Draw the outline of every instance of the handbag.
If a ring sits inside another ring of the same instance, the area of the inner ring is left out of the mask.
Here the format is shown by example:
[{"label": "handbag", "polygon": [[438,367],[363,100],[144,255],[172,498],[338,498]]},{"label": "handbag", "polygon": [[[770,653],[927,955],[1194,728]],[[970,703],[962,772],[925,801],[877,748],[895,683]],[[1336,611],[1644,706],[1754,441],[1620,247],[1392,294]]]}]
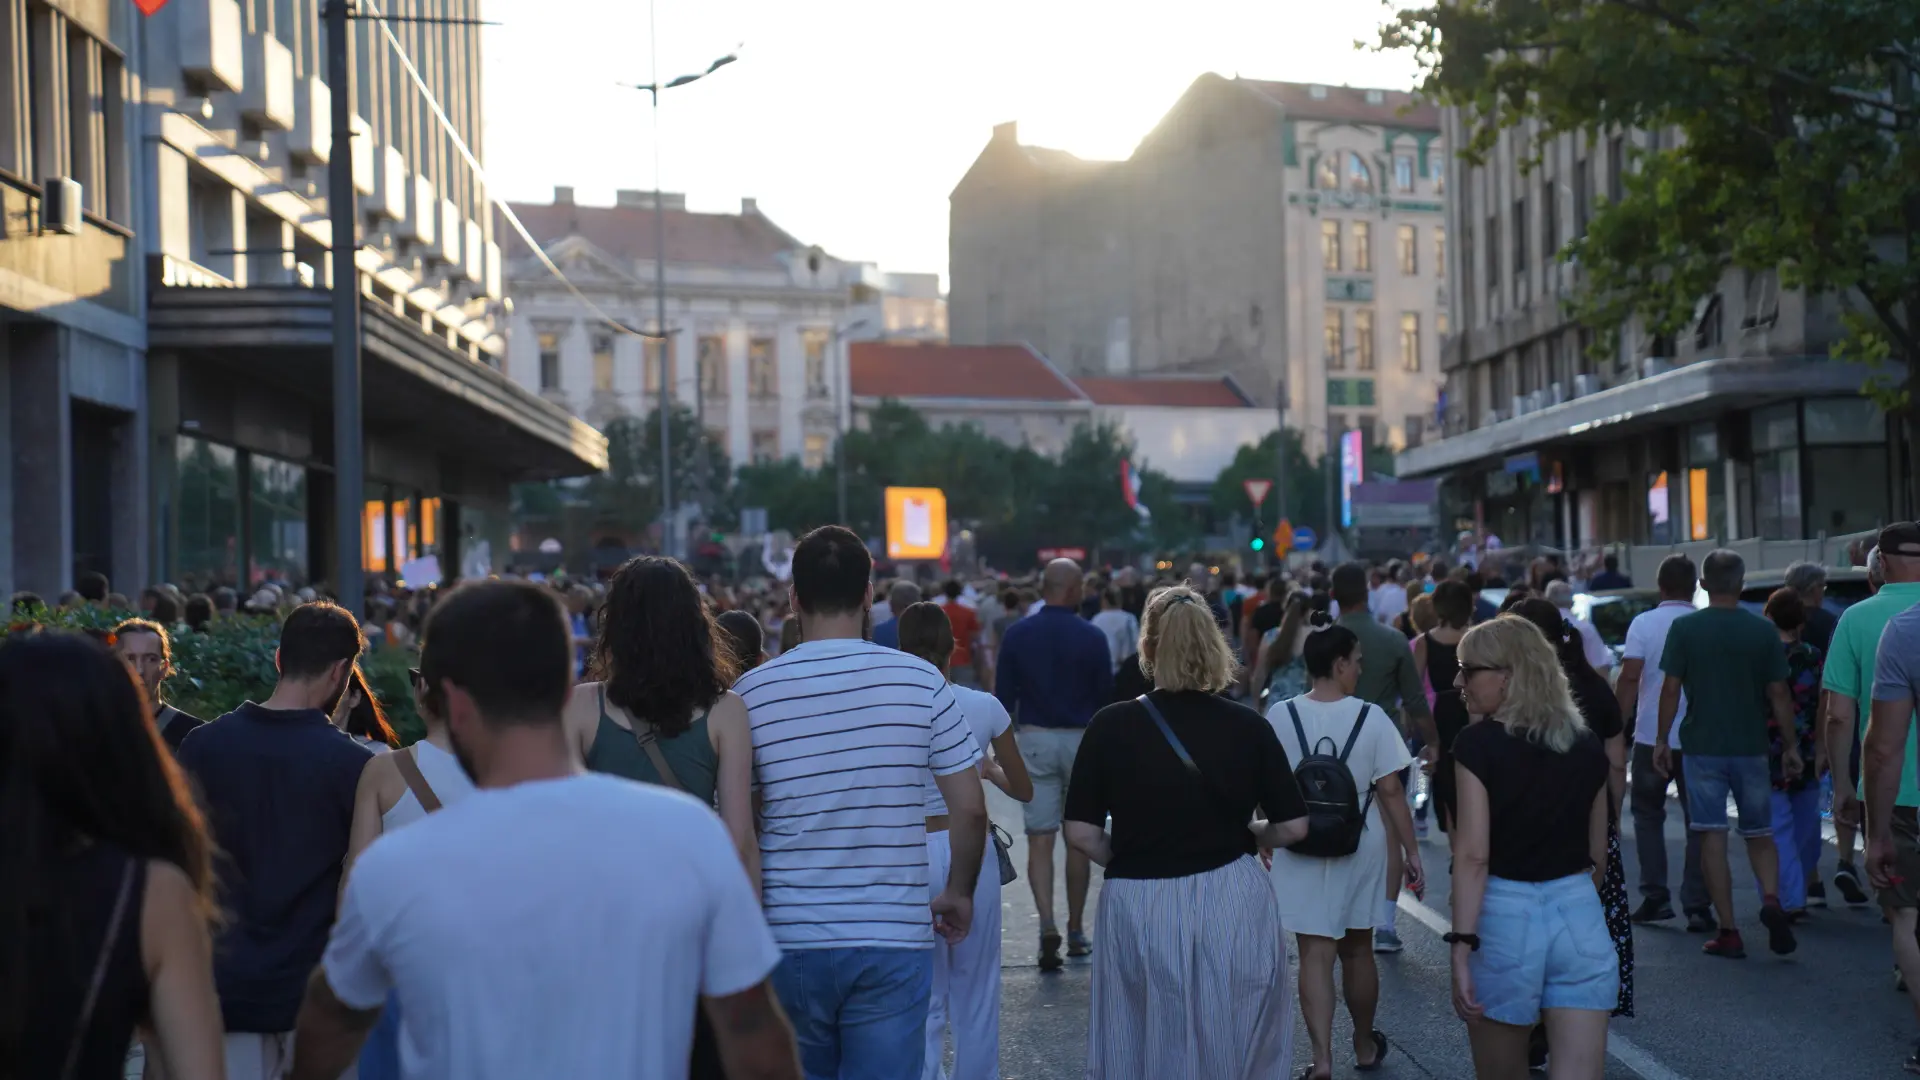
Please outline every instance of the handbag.
[{"label": "handbag", "polygon": [[1003,887],[1018,879],[1018,874],[1010,855],[1011,837],[999,825],[989,823],[989,836],[996,854],[1000,876],[1000,883]]}]

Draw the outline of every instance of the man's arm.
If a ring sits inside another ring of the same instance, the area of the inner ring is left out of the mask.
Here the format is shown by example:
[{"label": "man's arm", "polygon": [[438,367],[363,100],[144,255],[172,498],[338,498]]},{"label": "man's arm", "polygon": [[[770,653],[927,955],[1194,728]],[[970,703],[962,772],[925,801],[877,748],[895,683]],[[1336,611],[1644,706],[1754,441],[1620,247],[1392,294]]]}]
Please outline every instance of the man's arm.
[{"label": "man's arm", "polygon": [[1830,691],[1825,694],[1826,706],[1822,736],[1828,760],[1835,772],[1833,813],[1836,821],[1858,827],[1859,777],[1850,775],[1843,765],[1851,767],[1853,739],[1858,728],[1859,708],[1858,701],[1850,695]]},{"label": "man's arm", "polygon": [[340,1001],[327,981],[323,967],[316,967],[309,980],[305,997],[298,1018],[294,1046],[294,1058],[289,1080],[335,1080],[354,1064],[370,1031],[379,1018],[380,1008],[357,1010]]},{"label": "man's arm", "polygon": [[1623,659],[1615,688],[1616,697],[1621,713],[1625,730],[1631,733],[1637,720],[1637,709],[1640,687],[1645,661],[1637,656]]},{"label": "man's arm", "polygon": [[1864,738],[1862,771],[1864,775],[1869,877],[1877,887],[1885,887],[1894,869],[1893,842],[1891,834],[1891,817],[1896,801],[1914,702],[1910,696],[1896,700],[1878,700],[1877,689]]},{"label": "man's arm", "polygon": [[1669,674],[1664,676],[1660,694],[1655,746],[1656,750],[1670,745],[1670,736],[1677,717],[1679,702],[1682,691],[1682,683],[1679,677]]},{"label": "man's arm", "polygon": [[1424,742],[1421,757],[1430,762],[1437,759],[1440,740],[1431,710],[1428,706],[1420,673],[1414,662],[1412,650],[1408,648],[1397,660],[1399,689],[1402,710],[1411,720]]},{"label": "man's arm", "polygon": [[763,980],[740,993],[719,997],[702,997],[702,1006],[713,1028],[725,1074],[737,1080],[803,1080],[793,1030],[768,982]]}]

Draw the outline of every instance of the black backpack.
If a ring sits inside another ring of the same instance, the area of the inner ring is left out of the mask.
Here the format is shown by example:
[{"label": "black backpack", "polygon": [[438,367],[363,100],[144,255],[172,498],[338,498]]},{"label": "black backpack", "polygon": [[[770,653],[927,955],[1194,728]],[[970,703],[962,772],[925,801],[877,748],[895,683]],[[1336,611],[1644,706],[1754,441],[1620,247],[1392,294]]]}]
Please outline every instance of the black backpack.
[{"label": "black backpack", "polygon": [[1307,809],[1308,834],[1287,849],[1303,856],[1335,858],[1353,854],[1358,848],[1373,798],[1373,785],[1368,783],[1363,801],[1356,780],[1346,762],[1364,726],[1371,705],[1364,702],[1344,747],[1335,756],[1333,739],[1324,736],[1310,748],[1296,706],[1290,701],[1286,704],[1304,754],[1292,769]]}]

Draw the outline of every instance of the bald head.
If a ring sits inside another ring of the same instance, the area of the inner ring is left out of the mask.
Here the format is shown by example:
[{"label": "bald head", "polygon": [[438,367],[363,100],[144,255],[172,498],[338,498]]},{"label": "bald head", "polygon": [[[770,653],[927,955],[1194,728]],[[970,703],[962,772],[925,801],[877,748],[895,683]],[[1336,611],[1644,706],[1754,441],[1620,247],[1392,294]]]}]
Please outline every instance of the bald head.
[{"label": "bald head", "polygon": [[1074,606],[1080,602],[1083,579],[1082,569],[1072,560],[1061,558],[1051,561],[1044,570],[1041,583],[1042,597],[1046,604],[1058,606]]}]

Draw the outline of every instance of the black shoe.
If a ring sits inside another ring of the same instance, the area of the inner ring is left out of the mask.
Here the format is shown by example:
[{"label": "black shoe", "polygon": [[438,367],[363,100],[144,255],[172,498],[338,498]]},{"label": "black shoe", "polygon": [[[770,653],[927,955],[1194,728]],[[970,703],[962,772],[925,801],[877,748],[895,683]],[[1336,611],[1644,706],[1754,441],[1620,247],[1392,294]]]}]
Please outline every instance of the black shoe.
[{"label": "black shoe", "polygon": [[1861,887],[1857,871],[1851,863],[1841,863],[1833,877],[1834,886],[1848,905],[1857,906],[1867,904],[1870,898]]},{"label": "black shoe", "polygon": [[1760,914],[1761,921],[1769,933],[1769,949],[1777,955],[1786,955],[1796,951],[1797,941],[1791,929],[1791,920],[1787,912],[1776,902],[1771,902],[1762,907]]},{"label": "black shoe", "polygon": [[1058,931],[1050,929],[1041,933],[1040,944],[1039,969],[1043,972],[1057,972],[1063,968],[1064,962],[1060,954],[1062,939]]},{"label": "black shoe", "polygon": [[1687,932],[1692,933],[1714,934],[1719,930],[1716,918],[1709,912],[1687,912]]},{"label": "black shoe", "polygon": [[1828,906],[1824,882],[1817,878],[1809,883],[1807,890],[1808,907],[1824,908]]},{"label": "black shoe", "polygon": [[1647,897],[1630,916],[1630,921],[1637,924],[1644,924],[1672,920],[1676,916],[1669,903]]}]

